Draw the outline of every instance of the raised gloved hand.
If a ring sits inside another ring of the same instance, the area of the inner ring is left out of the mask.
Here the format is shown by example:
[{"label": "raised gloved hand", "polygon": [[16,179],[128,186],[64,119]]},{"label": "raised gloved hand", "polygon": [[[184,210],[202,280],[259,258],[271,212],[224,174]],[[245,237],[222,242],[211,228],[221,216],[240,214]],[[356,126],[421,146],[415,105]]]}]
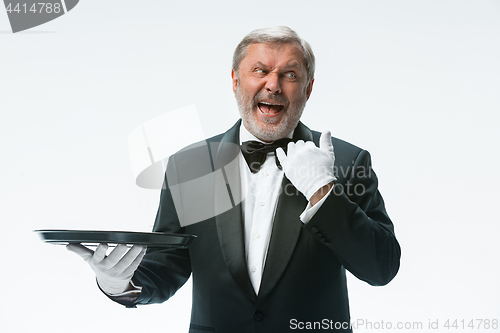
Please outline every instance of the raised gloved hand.
[{"label": "raised gloved hand", "polygon": [[109,245],[102,243],[94,251],[80,244],[68,244],[67,249],[81,256],[90,266],[96,274],[97,281],[101,289],[110,295],[120,294],[128,289],[130,282],[134,273],[144,256],[146,251],[146,246],[140,245],[135,245],[127,251],[127,246],[123,244],[118,244],[112,252],[106,257],[106,253]]},{"label": "raised gloved hand", "polygon": [[333,170],[335,158],[332,144],[330,131],[324,131],[321,135],[318,149],[312,141],[305,142],[300,140],[295,143],[292,142],[287,145],[287,155],[281,147],[276,150],[276,154],[286,176],[295,187],[309,200],[320,189],[324,186],[336,180]]}]

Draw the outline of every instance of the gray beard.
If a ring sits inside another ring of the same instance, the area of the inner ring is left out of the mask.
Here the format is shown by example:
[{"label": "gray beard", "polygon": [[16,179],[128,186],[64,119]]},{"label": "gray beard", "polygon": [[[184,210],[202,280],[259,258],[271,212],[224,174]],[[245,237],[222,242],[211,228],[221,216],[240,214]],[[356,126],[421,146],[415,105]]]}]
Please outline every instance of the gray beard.
[{"label": "gray beard", "polygon": [[[285,137],[293,131],[297,125],[299,121],[307,101],[307,97],[304,91],[303,100],[289,109],[289,101],[282,95],[263,94],[259,93],[252,99],[248,96],[241,94],[239,86],[236,87],[235,95],[240,115],[241,118],[245,127],[252,135],[265,142],[271,142]],[[258,112],[258,101],[263,98],[269,98],[284,104],[285,108],[280,112],[285,112],[278,123],[272,119],[260,126],[256,123],[255,110]]]}]

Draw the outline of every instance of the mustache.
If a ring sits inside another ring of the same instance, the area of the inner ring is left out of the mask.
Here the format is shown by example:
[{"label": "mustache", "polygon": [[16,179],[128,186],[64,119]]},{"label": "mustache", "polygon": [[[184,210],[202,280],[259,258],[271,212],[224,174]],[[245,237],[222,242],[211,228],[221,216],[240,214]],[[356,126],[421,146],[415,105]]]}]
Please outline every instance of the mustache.
[{"label": "mustache", "polygon": [[253,105],[255,109],[258,105],[258,102],[263,99],[270,99],[275,101],[281,104],[283,104],[285,109],[289,106],[289,101],[285,96],[277,94],[273,94],[263,93],[260,92],[255,95],[253,101]]}]

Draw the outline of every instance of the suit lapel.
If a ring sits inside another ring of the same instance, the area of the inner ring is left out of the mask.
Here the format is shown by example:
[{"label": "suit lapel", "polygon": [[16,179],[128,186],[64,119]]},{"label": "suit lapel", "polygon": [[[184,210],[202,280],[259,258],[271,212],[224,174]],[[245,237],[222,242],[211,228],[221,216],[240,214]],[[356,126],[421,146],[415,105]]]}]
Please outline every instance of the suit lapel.
[{"label": "suit lapel", "polygon": [[[307,205],[307,201],[303,195],[296,189],[285,176],[282,183],[281,191],[274,219],[272,232],[265,265],[262,280],[259,291],[259,298],[265,297],[274,287],[286,268],[294,250],[301,230],[303,225],[299,217]],[[294,132],[294,141],[301,140],[308,141],[312,141],[312,132],[305,126],[300,121]]]},{"label": "suit lapel", "polygon": [[[214,170],[221,170],[221,175],[225,181],[216,181],[215,188],[216,193],[229,193],[233,208],[225,211],[215,217],[218,235],[222,253],[224,260],[229,271],[233,278],[239,286],[251,300],[256,301],[256,295],[252,286],[247,270],[244,240],[244,228],[242,218],[239,164],[238,159],[233,157],[238,156],[239,150],[239,128],[241,123],[241,119],[222,137],[221,141],[210,149],[214,152]],[[219,202],[220,196],[216,194],[216,210],[220,206]],[[235,148],[237,148],[237,152],[235,155]]]},{"label": "suit lapel", "polygon": [[[233,208],[222,212],[215,217],[220,245],[224,260],[233,278],[239,286],[251,300],[255,301],[257,297],[252,286],[247,270],[244,239],[244,231],[240,195],[240,181],[239,164],[230,163],[235,157],[234,147],[239,147],[239,130],[241,123],[241,119],[223,136],[220,142],[210,147],[214,161],[214,170],[222,170],[221,176],[225,181],[216,181],[215,188],[216,193],[229,192]],[[303,225],[299,218],[299,216],[307,205],[307,201],[301,193],[297,191],[285,176],[282,183],[282,190],[279,198],[264,271],[258,297],[265,297],[273,288],[283,273],[291,257]],[[312,141],[312,132],[305,126],[300,121],[294,132],[294,140]],[[216,210],[220,195],[216,195]]]}]

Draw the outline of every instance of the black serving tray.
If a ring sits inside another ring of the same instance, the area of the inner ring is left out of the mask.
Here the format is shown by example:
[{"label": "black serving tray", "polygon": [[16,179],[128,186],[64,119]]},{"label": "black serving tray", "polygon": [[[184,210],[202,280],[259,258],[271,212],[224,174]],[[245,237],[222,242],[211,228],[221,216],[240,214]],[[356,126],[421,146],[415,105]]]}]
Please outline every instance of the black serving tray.
[{"label": "black serving tray", "polygon": [[112,231],[84,230],[46,229],[44,230],[34,230],[39,236],[42,241],[47,243],[58,244],[81,243],[85,245],[89,245],[101,243],[116,244],[139,244],[154,247],[166,247],[187,248],[196,237],[196,235],[153,232]]}]

